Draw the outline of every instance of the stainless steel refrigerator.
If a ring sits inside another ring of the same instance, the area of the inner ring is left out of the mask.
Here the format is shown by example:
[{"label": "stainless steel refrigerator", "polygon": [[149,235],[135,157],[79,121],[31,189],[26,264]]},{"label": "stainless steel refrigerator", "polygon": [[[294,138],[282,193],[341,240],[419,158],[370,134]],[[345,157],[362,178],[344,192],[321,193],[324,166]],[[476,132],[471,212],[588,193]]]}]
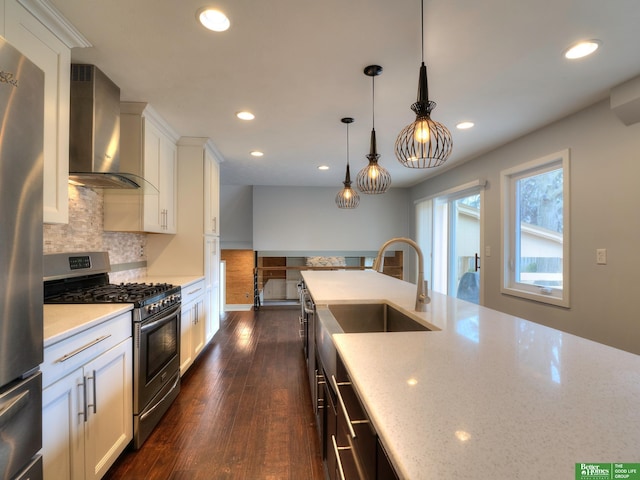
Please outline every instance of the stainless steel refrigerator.
[{"label": "stainless steel refrigerator", "polygon": [[44,96],[44,73],[0,36],[0,368],[0,479],[42,479],[42,463],[39,452],[42,446],[42,383],[39,367],[43,359],[43,326],[42,213]]}]

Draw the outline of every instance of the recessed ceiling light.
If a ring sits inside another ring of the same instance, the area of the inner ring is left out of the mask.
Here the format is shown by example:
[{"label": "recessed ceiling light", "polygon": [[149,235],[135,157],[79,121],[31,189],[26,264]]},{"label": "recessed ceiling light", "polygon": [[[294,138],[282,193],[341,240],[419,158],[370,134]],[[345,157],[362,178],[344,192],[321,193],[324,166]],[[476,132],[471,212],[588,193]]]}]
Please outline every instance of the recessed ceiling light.
[{"label": "recessed ceiling light", "polygon": [[319,168],[317,169],[322,170],[329,170],[329,166],[325,165],[322,165],[317,167]]},{"label": "recessed ceiling light", "polygon": [[227,16],[223,13],[217,10],[207,7],[206,7],[197,11],[197,18],[204,27],[212,31],[221,32],[228,30],[230,26],[230,22]]},{"label": "recessed ceiling light", "polygon": [[240,111],[236,113],[237,118],[244,120],[253,120],[255,117],[256,116],[252,113],[248,111]]},{"label": "recessed ceiling light", "polygon": [[463,130],[472,128],[474,125],[474,123],[469,121],[464,121],[457,124],[456,127]]},{"label": "recessed ceiling light", "polygon": [[582,58],[591,54],[595,52],[599,47],[601,43],[599,40],[589,40],[585,41],[582,41],[573,45],[567,49],[564,53],[564,57],[568,59],[575,59]]},{"label": "recessed ceiling light", "polygon": [[261,157],[265,154],[261,151],[259,151],[255,150],[250,152],[250,155],[256,157]]}]

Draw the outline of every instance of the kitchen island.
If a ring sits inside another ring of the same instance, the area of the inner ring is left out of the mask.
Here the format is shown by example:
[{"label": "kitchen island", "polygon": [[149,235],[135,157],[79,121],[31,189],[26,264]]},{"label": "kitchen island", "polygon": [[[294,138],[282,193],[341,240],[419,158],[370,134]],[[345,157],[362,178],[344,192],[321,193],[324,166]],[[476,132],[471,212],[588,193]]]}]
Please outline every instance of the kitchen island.
[{"label": "kitchen island", "polygon": [[[576,463],[605,462],[640,462],[640,356],[629,353],[477,305],[433,292],[426,312],[414,312],[416,286],[372,271],[303,271],[303,277],[316,305],[318,321],[326,325],[356,391],[399,477],[409,479],[574,479]],[[340,333],[326,304],[385,302],[409,314],[432,330],[426,332]]]}]

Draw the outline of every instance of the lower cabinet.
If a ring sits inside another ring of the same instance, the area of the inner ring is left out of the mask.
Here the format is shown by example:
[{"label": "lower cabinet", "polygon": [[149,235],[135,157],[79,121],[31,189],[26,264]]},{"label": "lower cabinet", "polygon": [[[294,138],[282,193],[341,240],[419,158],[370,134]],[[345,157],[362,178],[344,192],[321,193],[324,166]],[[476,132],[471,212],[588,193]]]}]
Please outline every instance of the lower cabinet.
[{"label": "lower cabinet", "polygon": [[326,475],[331,480],[391,480],[399,479],[393,468],[374,428],[367,416],[366,411],[354,389],[348,374],[338,355],[336,355],[336,373],[328,378],[320,358],[316,356],[316,365],[319,370],[318,379],[316,419],[321,442],[322,456]]},{"label": "lower cabinet", "polygon": [[127,313],[86,333],[80,333],[66,341],[45,349],[45,361],[42,366],[43,376],[43,444],[44,480],[68,479],[72,480],[101,479],[132,439],[133,414],[132,409],[132,359],[131,314]]},{"label": "lower cabinet", "polygon": [[205,285],[203,280],[183,288],[182,295],[181,324],[180,359],[180,371],[181,377],[186,372],[206,345],[206,314],[204,302],[205,298]]},{"label": "lower cabinet", "polygon": [[398,476],[393,468],[386,452],[378,439],[376,443],[377,457],[377,476],[376,474],[378,480],[399,480]]}]

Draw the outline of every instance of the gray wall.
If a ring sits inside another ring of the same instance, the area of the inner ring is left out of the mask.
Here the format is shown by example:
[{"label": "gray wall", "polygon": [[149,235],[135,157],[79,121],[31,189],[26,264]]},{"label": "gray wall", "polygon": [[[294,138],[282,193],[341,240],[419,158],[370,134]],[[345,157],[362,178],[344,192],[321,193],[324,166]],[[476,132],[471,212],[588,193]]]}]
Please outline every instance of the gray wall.
[{"label": "gray wall", "polygon": [[279,187],[255,186],[253,192],[253,246],[256,251],[300,251],[337,252],[377,251],[387,239],[397,236],[406,236],[409,231],[409,217],[410,213],[407,189],[391,189],[383,195],[361,195],[360,205],[352,210],[337,208],[333,199],[340,188],[310,187]]},{"label": "gray wall", "polygon": [[[411,189],[410,202],[482,177],[488,181],[484,199],[484,245],[491,247],[492,256],[482,258],[484,281],[485,306],[640,354],[640,317],[635,300],[640,293],[640,219],[638,212],[640,201],[640,124],[624,126],[610,110],[608,101],[604,101],[442,174]],[[570,283],[571,305],[569,309],[554,307],[506,295],[500,293],[500,249],[501,243],[499,174],[501,170],[566,148],[570,149],[571,202]],[[607,248],[608,265],[596,265],[596,248]],[[412,236],[415,230],[414,217],[410,216]]]}]

